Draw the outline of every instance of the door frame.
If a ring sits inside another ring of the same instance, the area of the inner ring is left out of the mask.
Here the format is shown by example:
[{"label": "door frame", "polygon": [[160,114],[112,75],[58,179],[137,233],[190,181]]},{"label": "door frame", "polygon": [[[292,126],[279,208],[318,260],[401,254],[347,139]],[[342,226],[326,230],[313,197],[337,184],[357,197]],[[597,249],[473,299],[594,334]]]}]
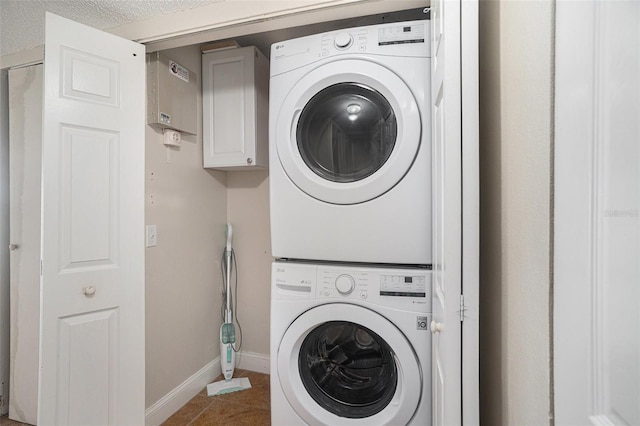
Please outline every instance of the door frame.
[{"label": "door frame", "polygon": [[[630,262],[619,255],[633,245],[617,238],[623,233],[622,223],[636,227],[640,222],[635,204],[617,205],[632,189],[621,184],[617,173],[625,164],[613,163],[620,155],[620,145],[636,140],[638,128],[630,115],[636,111],[626,104],[638,101],[636,77],[638,66],[629,67],[629,63],[636,63],[639,57],[637,23],[640,18],[640,9],[636,3],[590,1],[580,2],[558,2],[556,15],[555,76],[554,212],[553,273],[553,385],[554,419],[557,424],[621,424],[627,421],[620,416],[620,395],[625,393],[614,379],[628,369],[611,355],[621,351],[620,343],[631,331],[615,325],[634,321],[628,315],[623,319],[611,314],[613,303],[620,312],[633,311],[628,306],[620,307],[611,294],[619,293],[619,282],[633,283],[633,277],[623,276],[615,262]],[[628,360],[633,358],[631,347],[627,342]],[[636,177],[625,173],[625,180],[632,180]],[[624,293],[624,298],[633,300],[633,296]],[[621,9],[627,4],[636,9]],[[624,337],[616,336],[616,332],[624,333]]]},{"label": "door frame", "polygon": [[[156,51],[196,44],[211,40],[235,37],[319,22],[325,22],[362,16],[362,5],[367,4],[367,14],[373,14],[429,6],[429,0],[340,0],[333,2],[317,2],[313,5],[286,10],[275,10],[261,16],[215,23],[206,28],[195,26],[183,12],[166,17],[153,18],[141,23],[126,25],[113,29],[113,34],[146,44],[148,53]],[[478,157],[477,76],[478,64],[477,60],[478,8],[477,1],[461,1],[463,29],[461,46],[464,62],[462,83],[465,94],[463,98],[463,134],[462,161],[464,166],[462,199],[463,209],[462,226],[465,231],[462,243],[462,272],[464,285],[465,301],[463,306],[465,322],[463,334],[463,344],[477,349],[463,355],[463,371],[478,371],[478,305],[478,188],[477,183]],[[478,424],[478,374],[464,375],[463,416],[465,423]],[[8,67],[23,65],[42,60],[43,54],[42,46],[3,57],[3,64]],[[171,32],[167,32],[164,26],[157,24],[169,18],[173,21],[174,27]],[[0,222],[0,245],[2,242],[2,223]],[[0,220],[2,216],[4,206],[0,204]],[[3,140],[0,146],[0,154],[5,145]],[[0,173],[3,166],[0,162]]]},{"label": "door frame", "polygon": [[480,193],[479,178],[480,174],[479,153],[479,46],[478,42],[479,32],[479,1],[461,1],[461,80],[462,102],[462,220],[462,257],[461,261],[462,273],[462,316],[464,320],[462,328],[462,416],[463,424],[475,425],[480,424],[479,411],[479,370],[479,275],[480,263],[479,259],[480,231],[479,215],[480,209]]},{"label": "door frame", "polygon": [[0,329],[0,416],[6,414],[9,408],[8,399],[9,385],[8,381],[9,375],[9,361],[10,345],[9,332],[10,328],[9,303],[10,282],[9,271],[9,251],[3,251],[9,246],[9,143],[8,124],[9,120],[8,71],[3,69],[0,73],[0,248],[2,248],[0,259],[0,324],[4,324]]}]

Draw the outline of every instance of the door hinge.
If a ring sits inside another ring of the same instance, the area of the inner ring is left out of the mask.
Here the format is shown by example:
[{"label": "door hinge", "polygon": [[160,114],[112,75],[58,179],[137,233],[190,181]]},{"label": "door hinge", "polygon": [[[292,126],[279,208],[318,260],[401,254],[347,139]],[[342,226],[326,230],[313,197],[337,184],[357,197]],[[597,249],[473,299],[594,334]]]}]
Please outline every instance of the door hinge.
[{"label": "door hinge", "polygon": [[465,313],[466,308],[464,302],[464,295],[462,294],[460,294],[459,310],[460,320],[462,322],[464,321]]}]

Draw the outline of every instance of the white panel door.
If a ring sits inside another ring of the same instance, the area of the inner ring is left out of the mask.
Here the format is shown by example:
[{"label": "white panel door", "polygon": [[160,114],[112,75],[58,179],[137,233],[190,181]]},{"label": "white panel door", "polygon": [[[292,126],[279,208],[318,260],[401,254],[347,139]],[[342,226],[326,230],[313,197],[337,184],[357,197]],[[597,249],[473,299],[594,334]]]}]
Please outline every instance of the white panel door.
[{"label": "white panel door", "polygon": [[640,81],[640,3],[630,1],[558,2],[556,28],[555,208],[554,311],[555,417],[557,425],[636,425],[640,424]]},{"label": "white panel door", "polygon": [[38,425],[144,425],[144,192],[145,52],[143,46],[84,26],[47,13],[45,43],[42,212],[41,332]]},{"label": "white panel door", "polygon": [[433,425],[462,424],[461,320],[458,312],[462,289],[461,264],[461,148],[460,59],[458,47],[460,43],[459,23],[460,5],[458,1],[435,0],[432,4],[431,14],[432,26],[432,99],[434,196],[433,233],[434,242],[433,253],[433,320],[431,326],[434,336],[432,341],[433,383]]},{"label": "white panel door", "polygon": [[432,85],[434,200],[434,288],[432,330],[433,334],[433,425],[479,424],[478,308],[479,204],[478,167],[478,1],[434,0],[431,8],[432,32]]},{"label": "white panel door", "polygon": [[35,65],[9,71],[10,109],[9,113],[10,183],[10,301],[11,310],[10,392],[9,418],[34,425],[37,421],[39,320],[40,296],[41,214],[41,163],[42,131],[43,65]]}]

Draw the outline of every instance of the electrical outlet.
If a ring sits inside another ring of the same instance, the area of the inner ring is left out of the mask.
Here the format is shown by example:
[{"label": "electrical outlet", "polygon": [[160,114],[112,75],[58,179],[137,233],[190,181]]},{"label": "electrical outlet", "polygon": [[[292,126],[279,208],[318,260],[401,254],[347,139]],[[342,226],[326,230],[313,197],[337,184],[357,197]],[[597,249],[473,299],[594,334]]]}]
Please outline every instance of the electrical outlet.
[{"label": "electrical outlet", "polygon": [[177,131],[170,129],[164,129],[163,132],[163,141],[164,145],[169,146],[174,146],[178,147],[181,146],[181,133]]},{"label": "electrical outlet", "polygon": [[157,246],[157,225],[147,225],[146,228],[146,247],[153,247]]}]

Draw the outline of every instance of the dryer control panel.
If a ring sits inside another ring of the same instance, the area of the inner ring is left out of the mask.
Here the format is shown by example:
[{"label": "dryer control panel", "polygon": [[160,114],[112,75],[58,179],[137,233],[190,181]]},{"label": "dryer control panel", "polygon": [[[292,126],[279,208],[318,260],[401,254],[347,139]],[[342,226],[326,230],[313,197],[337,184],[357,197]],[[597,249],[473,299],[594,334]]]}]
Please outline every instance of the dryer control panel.
[{"label": "dryer control panel", "polygon": [[430,57],[430,20],[420,20],[393,23],[345,29],[278,42],[271,45],[271,77],[275,75],[322,60],[352,54],[386,55],[402,57]]},{"label": "dryer control panel", "polygon": [[346,300],[421,312],[431,312],[432,278],[430,270],[419,268],[389,268],[385,267],[318,264],[291,262],[277,262],[273,264],[272,273],[273,297],[290,300],[303,298],[307,299]]}]

